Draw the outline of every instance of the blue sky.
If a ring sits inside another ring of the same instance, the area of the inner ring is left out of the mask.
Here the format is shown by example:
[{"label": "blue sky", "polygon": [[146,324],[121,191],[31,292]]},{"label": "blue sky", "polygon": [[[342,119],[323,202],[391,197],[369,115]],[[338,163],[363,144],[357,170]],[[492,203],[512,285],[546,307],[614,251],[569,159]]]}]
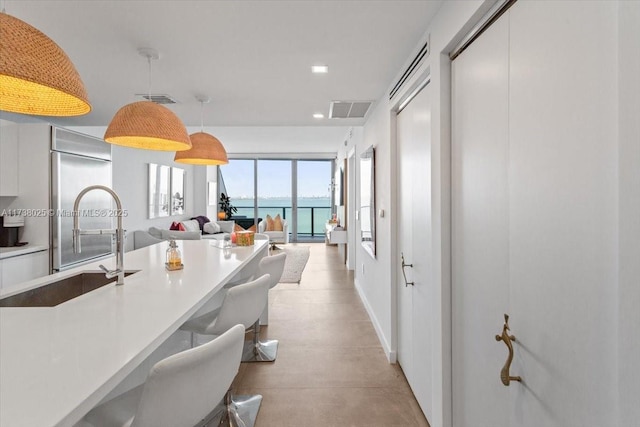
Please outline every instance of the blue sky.
[{"label": "blue sky", "polygon": [[[258,160],[258,189],[260,197],[291,197],[291,160]],[[330,197],[329,188],[331,177],[331,161],[299,161],[298,162],[298,197]],[[254,160],[231,160],[228,165],[221,166],[222,175],[230,197],[234,198],[247,197],[252,197],[254,193],[253,186],[254,182],[253,178]]]}]

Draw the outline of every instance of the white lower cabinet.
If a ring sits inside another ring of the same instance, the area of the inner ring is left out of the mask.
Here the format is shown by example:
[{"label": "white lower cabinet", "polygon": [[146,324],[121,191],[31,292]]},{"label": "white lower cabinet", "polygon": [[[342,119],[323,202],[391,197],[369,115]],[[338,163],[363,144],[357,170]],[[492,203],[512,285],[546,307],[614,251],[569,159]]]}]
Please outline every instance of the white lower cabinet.
[{"label": "white lower cabinet", "polygon": [[346,244],[347,242],[347,234],[346,230],[337,230],[336,229],[329,231],[327,234],[328,238],[328,242],[331,244]]},{"label": "white lower cabinet", "polygon": [[0,260],[0,274],[1,276],[0,287],[4,288],[50,274],[49,273],[49,261],[48,250],[41,251],[7,258]]}]

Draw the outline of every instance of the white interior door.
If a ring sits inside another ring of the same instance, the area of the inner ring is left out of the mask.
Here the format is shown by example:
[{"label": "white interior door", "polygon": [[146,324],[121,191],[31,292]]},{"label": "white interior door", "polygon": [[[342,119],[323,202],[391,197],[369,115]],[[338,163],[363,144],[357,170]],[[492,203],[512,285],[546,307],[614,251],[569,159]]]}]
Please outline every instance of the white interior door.
[{"label": "white interior door", "polygon": [[452,211],[453,217],[452,226],[453,334],[453,423],[455,427],[508,427],[508,411],[495,409],[503,406],[508,399],[507,390],[500,381],[499,374],[507,355],[507,348],[493,338],[499,331],[503,314],[509,312],[508,171],[508,20],[502,17],[452,63],[453,81]]},{"label": "white interior door", "polygon": [[[455,426],[520,427],[581,427],[587,425],[617,426],[616,334],[617,322],[617,180],[617,2],[586,2],[559,1],[555,2],[518,2],[455,60],[452,68],[453,96],[453,389]],[[500,371],[507,358],[507,348],[493,337],[501,332],[503,313],[509,313],[515,353],[510,374],[524,379],[505,388],[500,381]]]},{"label": "white interior door", "polygon": [[[433,384],[432,377],[433,355],[433,312],[432,305],[435,299],[432,274],[431,168],[431,105],[430,88],[428,84],[397,116],[398,184],[398,204],[399,208],[398,233],[398,277],[397,281],[398,301],[398,360],[417,399],[426,417],[430,419],[432,414]],[[406,264],[412,265],[403,268],[407,283],[412,281],[413,285],[406,285],[401,265],[403,255]]]},{"label": "white interior door", "polygon": [[604,1],[581,2],[563,1],[558,2],[518,2],[510,12],[510,145],[509,195],[510,203],[510,258],[512,331],[521,340],[513,369],[525,379],[525,385],[512,389],[512,426],[555,426],[616,425],[617,392],[616,379],[617,278],[617,84],[618,2]]}]

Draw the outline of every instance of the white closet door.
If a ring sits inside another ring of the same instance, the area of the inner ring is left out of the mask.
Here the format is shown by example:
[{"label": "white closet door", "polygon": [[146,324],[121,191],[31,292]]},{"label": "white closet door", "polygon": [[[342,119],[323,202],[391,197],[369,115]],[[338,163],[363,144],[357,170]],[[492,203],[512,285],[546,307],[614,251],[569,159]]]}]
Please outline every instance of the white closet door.
[{"label": "white closet door", "polygon": [[[410,142],[413,138],[413,129],[405,118],[410,115],[400,113],[397,118],[397,128],[398,174],[397,178],[398,192],[398,244],[399,252],[397,262],[401,269],[402,258],[410,265],[414,260],[413,248],[413,213],[411,196],[414,192],[414,186],[415,182],[412,176],[413,167],[409,148]],[[399,271],[397,279],[398,317],[398,361],[404,373],[408,380],[413,377],[414,352],[412,339],[414,326],[413,319],[413,290],[405,284],[405,276],[409,282],[414,282],[414,272],[412,268],[406,267],[404,271]]]},{"label": "white closet door", "polygon": [[414,266],[405,268],[406,279],[413,284],[407,287],[400,267],[397,280],[398,304],[398,359],[413,392],[427,419],[432,419],[433,403],[433,320],[435,293],[432,276],[433,271],[431,201],[431,86],[427,85],[397,116],[398,184],[398,202],[399,210],[398,233],[398,266],[401,262],[401,254],[404,254],[405,262]]},{"label": "white closet door", "polygon": [[510,258],[512,331],[519,340],[513,370],[525,380],[524,386],[513,386],[512,426],[555,427],[616,426],[617,245],[617,3],[612,1],[523,2],[516,3],[510,13],[510,186]]},{"label": "white closet door", "polygon": [[[519,1],[453,63],[453,80],[453,356],[454,426],[549,427],[617,426],[617,314],[617,238],[618,174],[617,98],[618,2],[608,1],[577,2],[573,1],[536,2]],[[503,311],[510,314],[511,333],[516,336],[515,355],[510,374],[524,379],[504,388],[498,376],[506,357],[506,347],[492,338],[501,330]]]},{"label": "white closet door", "polygon": [[504,15],[453,62],[453,103],[452,196],[453,346],[453,423],[455,427],[508,427],[508,413],[504,408],[508,400],[508,391],[500,381],[500,371],[507,357],[507,347],[495,341],[495,335],[499,333],[504,313],[508,313],[509,289],[508,266],[509,258],[508,217],[508,19]]}]

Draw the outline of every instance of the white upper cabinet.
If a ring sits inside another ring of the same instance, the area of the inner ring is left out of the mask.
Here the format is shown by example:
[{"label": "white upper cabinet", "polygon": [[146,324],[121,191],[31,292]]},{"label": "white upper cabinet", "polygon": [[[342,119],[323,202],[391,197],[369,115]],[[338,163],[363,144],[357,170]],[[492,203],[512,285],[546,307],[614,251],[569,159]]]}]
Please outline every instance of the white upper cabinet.
[{"label": "white upper cabinet", "polygon": [[0,196],[18,196],[18,125],[4,120],[0,120]]}]

